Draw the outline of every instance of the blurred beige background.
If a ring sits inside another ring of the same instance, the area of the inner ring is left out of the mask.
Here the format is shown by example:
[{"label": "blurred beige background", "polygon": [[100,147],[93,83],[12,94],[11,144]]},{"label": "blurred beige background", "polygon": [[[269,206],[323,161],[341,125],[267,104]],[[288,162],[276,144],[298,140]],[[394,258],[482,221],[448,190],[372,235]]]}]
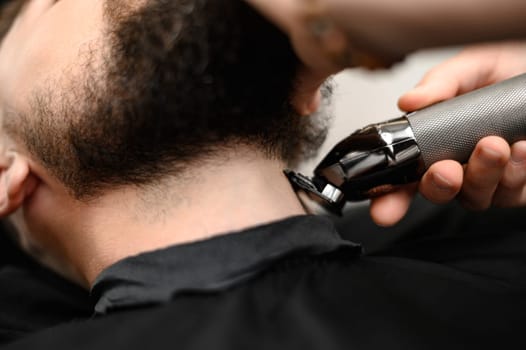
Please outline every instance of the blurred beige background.
[{"label": "blurred beige background", "polygon": [[303,165],[300,170],[306,175],[311,175],[312,170],[325,154],[339,141],[355,130],[368,124],[394,118],[402,115],[397,106],[397,100],[404,92],[410,90],[423,76],[427,70],[454,55],[460,48],[446,49],[420,52],[408,57],[406,61],[397,65],[388,71],[373,72],[355,69],[340,74],[335,77],[335,87],[333,104],[334,108],[335,119],[327,141],[321,151],[318,158]]}]

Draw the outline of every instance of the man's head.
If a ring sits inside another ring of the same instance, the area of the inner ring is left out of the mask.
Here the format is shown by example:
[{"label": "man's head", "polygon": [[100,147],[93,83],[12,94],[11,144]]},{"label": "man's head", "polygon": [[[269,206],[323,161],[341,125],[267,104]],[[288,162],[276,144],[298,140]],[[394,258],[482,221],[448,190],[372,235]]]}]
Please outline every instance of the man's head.
[{"label": "man's head", "polygon": [[[110,213],[121,220],[123,215],[111,209],[128,204],[121,196],[118,204],[108,193],[131,191],[155,187],[166,179],[185,179],[186,183],[199,180],[192,171],[209,162],[228,163],[240,149],[255,159],[263,159],[291,165],[314,152],[325,137],[324,118],[301,117],[291,109],[290,98],[294,90],[298,63],[285,37],[240,0],[11,0],[1,9],[0,35],[5,34],[0,49],[0,212],[0,217],[13,213],[11,221],[23,239],[30,236],[42,249],[51,247],[70,260],[90,242],[85,236],[109,221]],[[158,198],[150,199],[149,203],[167,202]],[[166,196],[162,189],[155,189],[156,195]],[[98,214],[91,215],[90,209],[98,209]]]},{"label": "man's head", "polygon": [[[26,146],[29,153],[78,198],[87,198],[114,186],[147,184],[167,175],[175,176],[194,164],[233,147],[251,146],[269,157],[294,163],[315,148],[323,137],[323,130],[313,128],[312,120],[294,114],[289,102],[297,66],[297,61],[284,36],[253,12],[241,1],[180,0],[176,1],[75,0],[45,1],[28,1],[20,20],[7,37],[5,51],[9,50],[10,34],[20,34],[26,45],[17,44],[17,52],[8,52],[10,60],[3,58],[1,75],[9,75],[7,86],[1,91],[4,130],[18,142]],[[23,26],[22,33],[16,33],[17,25]]]}]

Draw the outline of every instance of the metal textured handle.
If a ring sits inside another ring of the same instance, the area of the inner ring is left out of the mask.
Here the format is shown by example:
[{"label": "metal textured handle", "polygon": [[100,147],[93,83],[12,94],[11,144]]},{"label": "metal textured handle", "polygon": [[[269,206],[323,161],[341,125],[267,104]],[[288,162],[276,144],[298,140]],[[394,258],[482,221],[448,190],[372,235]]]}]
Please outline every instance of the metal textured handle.
[{"label": "metal textured handle", "polygon": [[466,163],[478,141],[484,137],[492,135],[499,136],[507,140],[510,144],[520,140],[526,140],[526,73],[492,86],[486,87],[441,103],[429,107],[411,114],[407,117],[410,123],[423,157],[426,169],[437,161],[447,159],[457,160],[462,163]]}]

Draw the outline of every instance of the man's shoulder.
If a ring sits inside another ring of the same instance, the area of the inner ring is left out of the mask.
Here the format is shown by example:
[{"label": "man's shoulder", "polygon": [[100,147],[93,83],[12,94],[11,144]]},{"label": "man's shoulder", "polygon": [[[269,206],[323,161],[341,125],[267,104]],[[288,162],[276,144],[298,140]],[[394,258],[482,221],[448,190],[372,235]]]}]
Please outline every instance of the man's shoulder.
[{"label": "man's shoulder", "polygon": [[[526,304],[524,294],[506,284],[454,270],[437,264],[392,257],[376,257],[348,258],[335,252],[322,257],[295,257],[281,261],[251,280],[222,292],[181,294],[171,302],[163,305],[125,310],[107,316],[50,329],[13,345],[12,349],[27,349],[37,345],[41,348],[64,348],[89,349],[97,347],[117,349],[170,348],[176,344],[181,348],[225,349],[248,348],[322,348],[326,349],[352,347],[365,349],[396,344],[397,348],[438,348],[458,342],[485,345],[504,340],[522,341],[520,336],[525,317]],[[429,347],[429,339],[435,339],[435,343]]]},{"label": "man's shoulder", "polygon": [[[110,315],[52,328],[12,345],[12,349],[54,348],[90,349],[94,348],[131,349],[180,347],[205,349],[268,348],[336,349],[345,348],[376,349],[384,347],[410,349],[493,347],[526,348],[522,327],[526,322],[526,258],[526,237],[519,212],[489,212],[485,216],[461,213],[455,206],[444,211],[432,212],[408,228],[407,234],[368,255],[357,255],[354,249],[325,249],[323,254],[288,254],[272,263],[225,289],[206,292],[187,290],[174,296],[173,300],[161,305],[146,305],[121,310]],[[372,232],[355,223],[351,226],[355,232],[365,231],[369,234],[382,234],[389,239],[390,231]],[[288,231],[295,221],[288,221],[285,225],[271,226]],[[306,230],[298,230],[297,239],[304,242]],[[312,229],[311,218],[299,219],[304,224],[306,219]],[[219,240],[230,244],[231,236]],[[271,237],[284,238],[279,232]],[[355,235],[343,235],[356,241]]]}]

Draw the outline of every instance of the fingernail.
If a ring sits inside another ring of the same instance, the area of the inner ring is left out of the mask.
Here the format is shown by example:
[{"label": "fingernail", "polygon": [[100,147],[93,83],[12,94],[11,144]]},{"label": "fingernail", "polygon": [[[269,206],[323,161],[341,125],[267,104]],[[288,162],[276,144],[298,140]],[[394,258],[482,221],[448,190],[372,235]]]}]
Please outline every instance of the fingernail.
[{"label": "fingernail", "polygon": [[514,145],[512,149],[511,160],[514,164],[519,165],[521,165],[526,162],[526,143],[521,142]]},{"label": "fingernail", "polygon": [[432,181],[435,187],[442,191],[449,192],[452,190],[452,185],[446,178],[441,175],[435,172],[432,176]]},{"label": "fingernail", "polygon": [[511,158],[512,163],[514,163],[516,165],[521,165],[526,162],[526,161],[525,157],[519,154],[512,153]]},{"label": "fingernail", "polygon": [[487,166],[490,167],[496,167],[501,165],[502,159],[502,155],[498,152],[497,152],[490,148],[482,148],[480,152],[480,158],[483,163]]}]

